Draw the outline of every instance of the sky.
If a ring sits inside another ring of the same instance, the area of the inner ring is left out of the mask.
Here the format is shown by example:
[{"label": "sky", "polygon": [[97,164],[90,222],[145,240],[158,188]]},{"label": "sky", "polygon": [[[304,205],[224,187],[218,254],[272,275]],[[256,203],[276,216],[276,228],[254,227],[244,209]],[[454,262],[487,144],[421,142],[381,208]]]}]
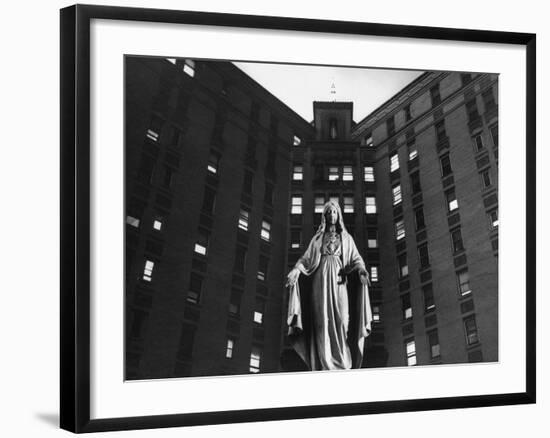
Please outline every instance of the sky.
[{"label": "sky", "polygon": [[[354,105],[354,120],[358,122],[424,72],[413,70],[390,70],[344,67],[338,67],[238,62],[235,64],[269,91],[308,121],[313,120],[313,101],[351,101]],[[330,91],[335,90],[335,95]]]}]

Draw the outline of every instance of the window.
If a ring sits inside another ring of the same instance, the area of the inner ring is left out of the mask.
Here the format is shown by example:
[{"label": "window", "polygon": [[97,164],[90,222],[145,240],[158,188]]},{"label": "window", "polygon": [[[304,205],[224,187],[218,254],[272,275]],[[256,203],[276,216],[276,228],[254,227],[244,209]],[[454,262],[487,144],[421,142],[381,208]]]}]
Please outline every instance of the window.
[{"label": "window", "polygon": [[402,309],[402,317],[404,320],[411,319],[413,315],[412,307],[409,292],[401,297]]},{"label": "window", "polygon": [[431,359],[435,359],[440,357],[440,346],[439,342],[438,331],[437,330],[433,330],[429,332],[428,333],[428,341],[430,353],[430,357]]},{"label": "window", "polygon": [[166,188],[170,188],[172,184],[173,176],[173,170],[172,168],[168,166],[164,166],[165,169],[163,178],[162,183],[163,187]]},{"label": "window", "polygon": [[245,231],[248,231],[249,215],[249,211],[246,210],[241,208],[240,210],[238,222],[238,228]]},{"label": "window", "polygon": [[302,214],[302,196],[293,196],[292,199],[291,210],[291,214]]},{"label": "window", "polygon": [[428,247],[426,243],[418,247],[418,252],[420,265],[420,269],[428,268],[430,264],[429,259]]},{"label": "window", "polygon": [[460,252],[464,250],[460,227],[456,229],[452,231],[451,230],[451,235],[453,250],[454,253]]},{"label": "window", "polygon": [[490,226],[491,229],[495,229],[498,228],[498,210],[496,209],[488,213]]},{"label": "window", "polygon": [[431,100],[432,102],[432,106],[436,106],[440,104],[441,102],[441,98],[440,93],[439,84],[437,84],[430,89]]},{"label": "window", "polygon": [[399,204],[402,200],[401,186],[399,184],[393,187],[392,186],[392,190],[393,204],[394,206]]},{"label": "window", "polygon": [[337,121],[335,118],[331,118],[329,122],[329,131],[330,137],[332,140],[336,140],[338,136]]},{"label": "window", "polygon": [[271,183],[267,183],[267,181],[265,185],[264,202],[268,205],[272,205],[273,203],[273,186]]},{"label": "window", "polygon": [[245,171],[245,173],[243,183],[243,192],[247,194],[251,194],[252,193],[253,183],[253,173],[248,171]]},{"label": "window", "polygon": [[329,201],[331,201],[331,202],[339,204],[340,203],[340,199],[338,195],[329,195]]},{"label": "window", "polygon": [[325,197],[323,196],[316,196],[314,202],[315,202],[314,211],[316,213],[322,213],[323,211],[324,206],[325,202]]},{"label": "window", "polygon": [[404,112],[405,117],[405,121],[410,121],[412,117],[411,110],[411,104],[409,104],[405,106],[403,110]]},{"label": "window", "polygon": [[228,338],[226,344],[226,353],[225,357],[230,360],[233,356],[233,352],[235,343],[234,339],[230,338]]},{"label": "window", "polygon": [[260,371],[261,355],[261,349],[257,347],[252,347],[249,364],[249,371],[253,373],[257,373]]},{"label": "window", "polygon": [[478,119],[479,117],[476,100],[475,98],[471,99],[466,102],[466,109],[468,117],[469,122],[471,123]]},{"label": "window", "polygon": [[374,168],[369,166],[365,166],[364,169],[364,181],[367,182],[373,182],[375,181],[374,174]]},{"label": "window", "polygon": [[462,81],[462,86],[465,86],[472,81],[472,74],[470,73],[460,73],[461,83]]},{"label": "window", "polygon": [[243,247],[237,246],[236,250],[235,259],[235,270],[239,272],[244,272],[245,270],[246,256],[246,249]]},{"label": "window", "polygon": [[211,150],[210,153],[207,169],[210,173],[215,174],[217,174],[219,165],[220,155],[220,154],[215,151]]},{"label": "window", "polygon": [[186,298],[186,301],[193,304],[199,304],[200,300],[202,285],[202,277],[195,273],[191,273],[190,279],[190,283]]},{"label": "window", "polygon": [[447,138],[444,120],[440,120],[435,124],[436,136],[438,142],[443,141]]},{"label": "window", "polygon": [[191,77],[194,77],[195,73],[195,61],[190,59],[185,59],[184,68],[183,66],[183,71]]},{"label": "window", "polygon": [[231,293],[229,308],[229,312],[230,316],[237,317],[239,317],[240,313],[241,296],[241,292],[237,291],[238,290],[233,290]]},{"label": "window", "polygon": [[479,341],[477,326],[474,314],[464,319],[464,325],[467,345],[473,345],[478,343]]},{"label": "window", "polygon": [[370,269],[370,281],[374,283],[379,281],[378,272],[378,267],[376,266],[371,266]]},{"label": "window", "polygon": [[153,229],[158,230],[156,231],[161,231],[162,225],[162,217],[158,216],[154,219],[153,224]]},{"label": "window", "polygon": [[368,248],[376,248],[378,247],[377,234],[377,230],[375,229],[368,229],[367,232],[367,244]]},{"label": "window", "polygon": [[390,156],[390,172],[393,172],[399,169],[399,163],[398,154],[396,153]]},{"label": "window", "polygon": [[293,180],[296,181],[302,181],[303,179],[303,166],[294,166],[293,171]]},{"label": "window", "polygon": [[296,249],[300,248],[301,244],[301,232],[298,230],[291,230],[291,247],[292,249]]},{"label": "window", "polygon": [[339,180],[339,168],[337,167],[329,167],[329,173],[328,177],[329,181],[335,181]]},{"label": "window", "polygon": [[155,166],[155,162],[153,160],[150,156],[146,154],[142,154],[140,163],[137,174],[137,178],[144,183],[151,184],[153,179],[153,174]]},{"label": "window", "polygon": [[445,192],[446,199],[448,212],[452,212],[458,208],[458,203],[455,192],[454,188]]},{"label": "window", "polygon": [[267,221],[263,220],[262,223],[261,234],[261,238],[265,241],[269,242],[270,241],[271,233],[271,224]]},{"label": "window", "polygon": [[495,124],[489,128],[493,142],[494,147],[498,147],[498,124]]},{"label": "window", "polygon": [[459,292],[461,296],[465,296],[471,294],[471,290],[469,282],[469,273],[467,269],[463,269],[457,272],[457,277]]},{"label": "window", "polygon": [[214,190],[208,187],[205,187],[202,210],[206,213],[212,215],[214,211],[215,201],[215,195],[216,195]]},{"label": "window", "polygon": [[415,342],[414,340],[410,340],[405,342],[405,349],[407,364],[408,366],[412,366],[416,365],[416,351]]},{"label": "window", "polygon": [[418,152],[416,144],[417,143],[413,140],[409,140],[407,143],[408,153],[409,161],[411,161],[418,157]]},{"label": "window", "polygon": [[267,277],[268,265],[268,259],[266,256],[260,255],[259,259],[259,263],[257,277],[258,280],[265,281],[266,277]]},{"label": "window", "polygon": [[489,110],[497,106],[496,105],[496,104],[492,89],[493,88],[485,89],[482,93],[482,97],[485,109],[485,111]]},{"label": "window", "polygon": [[344,196],[343,201],[344,199],[344,204],[343,213],[353,213],[354,211],[354,200],[353,196],[345,195]]},{"label": "window", "polygon": [[136,228],[139,228],[140,223],[140,219],[136,218],[132,216],[128,215],[126,218],[126,223]]},{"label": "window", "polygon": [[366,199],[366,204],[365,208],[366,214],[375,214],[377,210],[376,207],[376,198],[371,196],[367,196]]},{"label": "window", "polygon": [[150,260],[146,260],[145,263],[143,274],[143,280],[150,282],[152,281],[152,275],[154,266],[154,262]]},{"label": "window", "polygon": [[403,219],[396,221],[395,226],[396,240],[400,240],[404,238],[405,236],[405,226],[404,221]]},{"label": "window", "polygon": [[374,145],[372,133],[367,133],[369,134],[366,134],[363,141],[365,146],[368,147],[373,147]]},{"label": "window", "polygon": [[418,171],[413,173],[412,173],[410,177],[411,179],[411,183],[412,193],[415,194],[421,192],[421,188],[419,172]]},{"label": "window", "polygon": [[342,177],[343,181],[353,181],[353,175],[352,166],[343,166],[343,175]]},{"label": "window", "polygon": [[253,319],[256,324],[261,325],[263,322],[264,309],[265,305],[264,301],[262,300],[257,299],[255,305],[253,317]]},{"label": "window", "polygon": [[148,139],[156,143],[159,139],[160,132],[162,128],[163,123],[162,119],[156,116],[152,116],[149,128],[146,135]]},{"label": "window", "polygon": [[441,157],[440,158],[440,163],[441,167],[442,177],[445,177],[451,174],[452,174],[452,170],[451,165],[449,154],[446,154]]},{"label": "window", "polygon": [[407,260],[406,254],[402,254],[398,256],[399,276],[401,278],[406,277],[409,273],[408,269]]},{"label": "window", "polygon": [[299,137],[295,135],[294,134],[293,141],[293,146],[299,146],[301,145],[301,141],[300,137]]},{"label": "window", "polygon": [[393,116],[386,120],[386,124],[387,132],[388,137],[393,136],[395,133],[395,120]]},{"label": "window", "polygon": [[483,170],[480,174],[481,179],[483,188],[487,188],[491,186],[491,181],[490,172],[490,168]]},{"label": "window", "polygon": [[473,144],[474,142],[476,152],[477,152],[481,151],[484,147],[482,134],[480,133],[473,137]]},{"label": "window", "polygon": [[423,207],[419,207],[414,210],[415,216],[415,220],[416,230],[418,231],[424,228],[425,228],[425,220],[424,216]]},{"label": "window", "polygon": [[209,237],[208,233],[204,230],[199,230],[199,233],[198,240],[195,244],[195,245],[194,249],[195,253],[205,256],[206,256],[207,252]]},{"label": "window", "polygon": [[431,312],[431,311],[435,310],[435,303],[432,284],[429,284],[422,287],[423,296],[424,302],[424,312],[427,313]]},{"label": "window", "polygon": [[380,310],[380,306],[376,305],[375,304],[372,308],[372,312],[373,322],[376,323],[380,322],[381,320]]}]

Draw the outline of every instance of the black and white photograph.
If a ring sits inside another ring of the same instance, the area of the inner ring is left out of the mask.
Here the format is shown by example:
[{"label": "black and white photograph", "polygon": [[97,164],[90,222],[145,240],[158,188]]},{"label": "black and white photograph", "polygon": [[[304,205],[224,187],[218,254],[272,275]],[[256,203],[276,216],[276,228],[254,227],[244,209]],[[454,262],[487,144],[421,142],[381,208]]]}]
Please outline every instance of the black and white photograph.
[{"label": "black and white photograph", "polygon": [[124,372],[126,380],[136,380],[397,367],[460,366],[499,361],[498,205],[499,74],[493,72],[404,70],[347,66],[267,63],[191,58],[128,55],[124,56],[124,199],[125,223]]}]

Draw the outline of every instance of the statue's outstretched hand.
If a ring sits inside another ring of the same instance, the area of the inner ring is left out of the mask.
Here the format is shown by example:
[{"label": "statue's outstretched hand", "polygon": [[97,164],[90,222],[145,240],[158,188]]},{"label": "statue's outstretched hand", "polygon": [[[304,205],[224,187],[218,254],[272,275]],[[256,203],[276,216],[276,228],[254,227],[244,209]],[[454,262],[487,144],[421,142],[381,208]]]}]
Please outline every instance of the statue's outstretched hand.
[{"label": "statue's outstretched hand", "polygon": [[364,269],[361,269],[359,272],[360,279],[362,284],[365,285],[371,286],[371,285],[368,272]]},{"label": "statue's outstretched hand", "polygon": [[289,273],[287,276],[287,280],[285,286],[286,287],[293,287],[296,283],[300,274],[300,273],[299,269],[295,268],[293,268]]}]

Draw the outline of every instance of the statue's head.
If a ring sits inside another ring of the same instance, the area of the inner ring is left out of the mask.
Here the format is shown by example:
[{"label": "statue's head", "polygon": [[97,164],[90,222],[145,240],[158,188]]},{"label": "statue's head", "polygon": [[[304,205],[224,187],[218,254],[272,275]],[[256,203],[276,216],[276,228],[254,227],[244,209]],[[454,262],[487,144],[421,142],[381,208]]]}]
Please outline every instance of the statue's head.
[{"label": "statue's head", "polygon": [[331,200],[324,205],[322,214],[321,223],[318,232],[324,232],[327,225],[335,225],[338,232],[346,231],[343,220],[342,212],[338,202]]}]

